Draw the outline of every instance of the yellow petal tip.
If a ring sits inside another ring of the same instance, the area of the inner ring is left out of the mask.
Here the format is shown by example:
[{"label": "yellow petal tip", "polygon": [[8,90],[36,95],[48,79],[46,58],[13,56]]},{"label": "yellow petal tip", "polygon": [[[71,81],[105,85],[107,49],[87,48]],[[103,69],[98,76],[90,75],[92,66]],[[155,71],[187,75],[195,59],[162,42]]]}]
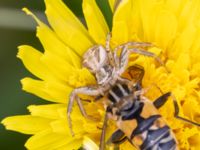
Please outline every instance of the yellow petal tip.
[{"label": "yellow petal tip", "polygon": [[31,18],[32,16],[34,20],[40,25],[43,23],[31,12],[28,8],[24,7],[23,9],[22,7],[22,12],[23,10],[26,14],[31,16]]},{"label": "yellow petal tip", "polygon": [[32,14],[28,8],[24,7],[23,9],[22,7],[22,11],[24,11],[27,15],[31,15]]},{"label": "yellow petal tip", "polygon": [[11,130],[13,126],[11,122],[13,117],[8,117],[4,118],[1,122],[2,125],[3,123],[3,125],[7,130]]},{"label": "yellow petal tip", "polygon": [[29,84],[30,78],[26,77],[22,79],[21,78],[20,82],[22,85],[22,90],[26,91],[27,87]]},{"label": "yellow petal tip", "polygon": [[23,54],[23,47],[25,46],[18,46],[18,49],[17,58],[22,58]]}]

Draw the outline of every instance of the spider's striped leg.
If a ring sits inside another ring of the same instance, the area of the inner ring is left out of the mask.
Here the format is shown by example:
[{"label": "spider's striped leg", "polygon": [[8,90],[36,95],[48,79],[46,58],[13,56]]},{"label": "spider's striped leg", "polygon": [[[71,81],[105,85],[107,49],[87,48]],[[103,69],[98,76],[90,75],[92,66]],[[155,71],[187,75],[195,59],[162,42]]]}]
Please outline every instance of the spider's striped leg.
[{"label": "spider's striped leg", "polygon": [[[117,61],[119,64],[120,60],[118,60],[122,58],[122,51],[126,51],[124,52],[123,53],[124,56],[125,52],[127,52],[127,48],[128,49],[138,48],[136,47],[144,48],[151,47],[152,45],[151,43],[141,42],[128,42],[124,44],[122,44],[120,45],[115,48],[113,54],[114,52],[114,58],[116,59],[116,63]],[[121,51],[120,54],[119,58],[118,56],[118,52]],[[132,47],[134,48],[129,48]],[[120,67],[122,67],[121,65]]]},{"label": "spider's striped leg", "polygon": [[106,41],[105,48],[108,55],[110,64],[113,66],[117,65],[115,64],[115,60],[111,49],[110,47],[111,33],[108,33],[106,39]]},{"label": "spider's striped leg", "polygon": [[172,97],[174,108],[175,110],[174,117],[181,120],[186,122],[200,127],[200,124],[187,119],[179,116],[179,107],[176,99],[174,95],[170,92],[164,94],[158,98],[153,102],[154,106],[158,109],[164,105],[167,101],[170,96]]},{"label": "spider's striped leg", "polygon": [[94,118],[90,116],[88,116],[79,97],[78,94],[82,94],[92,96],[97,96],[101,94],[102,92],[100,88],[88,87],[82,87],[74,89],[71,94],[70,97],[67,110],[67,114],[68,124],[72,135],[74,135],[74,133],[72,129],[71,116],[70,116],[71,114],[74,101],[75,99],[77,103],[83,116],[86,118],[94,120]]},{"label": "spider's striped leg", "polygon": [[[129,48],[129,45],[125,45],[121,47],[122,50],[120,54],[119,61],[119,73],[123,73],[125,70],[128,64],[130,54],[134,53],[150,57],[154,58],[160,65],[164,67],[167,72],[169,72],[163,61],[155,54],[151,52],[149,52],[140,48]],[[114,56],[117,55],[117,50],[120,48],[116,47],[118,48],[114,51]]]},{"label": "spider's striped leg", "polygon": [[165,68],[168,73],[169,71],[162,60],[159,58],[161,57],[159,57],[155,54],[151,52],[149,52],[145,50],[134,48],[133,49],[129,49],[129,54],[130,52],[129,56],[131,53],[135,53],[150,57],[153,57],[159,64]]}]

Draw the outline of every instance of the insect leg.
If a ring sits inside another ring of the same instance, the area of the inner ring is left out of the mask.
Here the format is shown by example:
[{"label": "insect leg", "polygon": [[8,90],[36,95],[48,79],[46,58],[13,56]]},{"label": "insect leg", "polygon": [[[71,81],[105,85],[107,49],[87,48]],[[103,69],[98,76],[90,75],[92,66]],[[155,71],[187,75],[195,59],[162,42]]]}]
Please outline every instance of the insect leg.
[{"label": "insect leg", "polygon": [[153,103],[156,108],[159,108],[165,104],[168,99],[169,96],[171,96],[173,101],[174,108],[175,110],[174,117],[176,117],[176,118],[191,124],[198,126],[200,126],[200,124],[187,119],[179,116],[179,107],[176,99],[174,95],[170,92],[169,92],[165,94],[164,94],[154,101]]},{"label": "insect leg", "polygon": [[154,106],[158,109],[164,105],[168,99],[171,94],[169,91],[168,93],[166,93],[156,99],[153,103]]},{"label": "insect leg", "polygon": [[93,118],[89,116],[88,116],[79,97],[78,98],[78,94],[83,94],[93,96],[99,96],[97,95],[101,94],[101,90],[97,88],[98,89],[96,89],[89,87],[80,87],[82,88],[77,88],[73,91],[72,92],[70,96],[70,97],[67,110],[67,115],[68,123],[72,136],[74,135],[72,128],[71,117],[70,117],[74,101],[75,99],[77,103],[83,116],[89,119]]},{"label": "insect leg", "polygon": [[108,112],[106,111],[104,119],[103,127],[101,135],[100,143],[99,150],[104,150],[105,148],[105,138],[107,125],[108,117]]},{"label": "insect leg", "polygon": [[118,145],[123,143],[124,142],[128,139],[125,135],[124,132],[119,129],[115,131],[108,140],[107,143],[108,144],[118,144]]},{"label": "insect leg", "polygon": [[200,127],[200,124],[196,122],[194,122],[185,118],[181,117],[177,114],[179,114],[179,107],[176,99],[174,95],[171,93],[171,96],[173,100],[175,111],[174,115],[176,118],[189,123]]}]

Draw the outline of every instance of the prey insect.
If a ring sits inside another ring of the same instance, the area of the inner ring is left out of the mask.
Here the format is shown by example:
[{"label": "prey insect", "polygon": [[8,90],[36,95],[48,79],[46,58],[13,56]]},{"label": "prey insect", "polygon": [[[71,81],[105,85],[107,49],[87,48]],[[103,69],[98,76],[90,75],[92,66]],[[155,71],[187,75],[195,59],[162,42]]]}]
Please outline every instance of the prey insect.
[{"label": "prey insect", "polygon": [[182,120],[199,126],[199,124],[178,116],[179,108],[175,98],[171,92],[164,94],[152,103],[149,99],[142,95],[145,93],[146,89],[142,88],[141,83],[144,74],[144,70],[138,66],[133,66],[129,68],[131,79],[123,78],[122,75],[126,70],[128,63],[130,54],[134,53],[150,57],[152,57],[162,65],[165,66],[160,59],[153,53],[146,51],[145,48],[151,47],[153,44],[142,42],[129,42],[116,47],[112,53],[110,47],[110,34],[109,34],[106,41],[106,46],[97,45],[87,50],[83,57],[83,66],[87,68],[96,77],[97,85],[76,88],[71,93],[67,111],[67,117],[71,133],[74,135],[72,128],[71,119],[70,115],[72,110],[73,102],[76,101],[83,116],[92,119],[92,117],[87,114],[78,95],[78,93],[96,97],[105,97],[106,101],[106,111],[100,144],[100,150],[105,150],[105,133],[107,125],[107,121],[110,117],[115,120],[119,129],[111,136],[107,143],[119,144],[128,139],[136,148],[143,150],[173,150],[177,149],[177,142],[172,132],[157,110],[166,102],[169,96],[172,97],[175,110],[175,117]]},{"label": "prey insect", "polygon": [[[108,118],[111,118],[115,120],[117,124],[118,130],[115,131],[107,142],[107,144],[113,144],[118,145],[122,143],[127,140],[131,142],[136,149],[147,150],[174,150],[178,149],[177,142],[175,137],[172,131],[165,121],[161,116],[157,110],[167,101],[168,97],[172,95],[170,92],[164,94],[153,102],[151,101],[143,95],[148,89],[142,88],[141,83],[142,77],[143,79],[144,72],[143,68],[139,66],[133,66],[127,69],[134,73],[129,75],[135,79],[135,83],[133,84],[116,83],[105,96],[108,98],[108,105],[106,110],[106,114],[104,122],[106,123]],[[100,145],[100,149],[102,150],[104,149],[104,145]],[[105,125],[103,130],[107,130]],[[174,100],[177,105],[176,101]],[[178,114],[175,115],[178,116]]]}]

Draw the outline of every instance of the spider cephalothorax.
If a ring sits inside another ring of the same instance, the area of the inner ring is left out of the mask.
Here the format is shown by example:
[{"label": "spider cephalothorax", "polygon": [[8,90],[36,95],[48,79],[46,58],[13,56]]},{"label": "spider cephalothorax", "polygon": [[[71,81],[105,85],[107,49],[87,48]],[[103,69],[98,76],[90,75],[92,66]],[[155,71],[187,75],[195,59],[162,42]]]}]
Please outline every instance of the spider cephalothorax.
[{"label": "spider cephalothorax", "polygon": [[110,63],[109,60],[109,56],[106,50],[103,46],[99,45],[91,48],[84,54],[83,59],[83,67],[85,67],[90,70],[90,72],[94,74],[96,78],[98,84],[101,85],[107,83],[110,79],[114,68],[113,67]]}]

